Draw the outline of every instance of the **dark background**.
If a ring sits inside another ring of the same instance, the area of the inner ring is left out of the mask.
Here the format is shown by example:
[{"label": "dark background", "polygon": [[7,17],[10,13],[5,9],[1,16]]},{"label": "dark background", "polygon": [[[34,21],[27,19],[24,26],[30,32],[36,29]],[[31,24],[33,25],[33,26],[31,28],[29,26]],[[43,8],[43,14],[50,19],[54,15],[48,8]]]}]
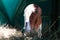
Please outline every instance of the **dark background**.
[{"label": "dark background", "polygon": [[44,40],[59,40],[60,38],[60,7],[59,3],[60,5],[60,0],[8,0],[10,1],[7,0],[3,1],[5,0],[0,0],[0,25],[3,24],[7,23],[8,24],[12,25],[13,26],[17,26],[17,28],[22,29],[24,25],[24,15],[23,17],[25,7],[32,3],[36,4],[41,7],[42,11],[42,16],[41,14],[42,18],[42,23],[43,23],[42,27],[43,25],[42,30],[43,35],[42,38]]}]

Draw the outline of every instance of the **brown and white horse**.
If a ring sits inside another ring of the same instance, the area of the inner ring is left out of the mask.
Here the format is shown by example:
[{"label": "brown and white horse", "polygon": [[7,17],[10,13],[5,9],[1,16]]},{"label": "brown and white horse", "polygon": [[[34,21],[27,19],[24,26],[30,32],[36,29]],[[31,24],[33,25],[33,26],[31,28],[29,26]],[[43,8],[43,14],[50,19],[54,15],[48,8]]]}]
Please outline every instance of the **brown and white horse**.
[{"label": "brown and white horse", "polygon": [[[34,30],[40,34],[42,34],[41,32],[42,30],[42,20],[41,15],[42,11],[40,7],[34,4],[31,4],[27,6],[24,11],[24,20],[25,18],[24,22],[25,20],[24,25],[24,27],[28,33],[29,32],[32,30]],[[39,35],[41,36],[43,35]]]}]

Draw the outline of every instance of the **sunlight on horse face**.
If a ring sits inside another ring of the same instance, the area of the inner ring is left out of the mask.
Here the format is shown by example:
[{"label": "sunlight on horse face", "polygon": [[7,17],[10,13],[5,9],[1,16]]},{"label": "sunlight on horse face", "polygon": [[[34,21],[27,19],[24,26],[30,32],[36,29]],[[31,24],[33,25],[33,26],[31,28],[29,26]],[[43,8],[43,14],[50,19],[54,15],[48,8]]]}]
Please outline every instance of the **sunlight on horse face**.
[{"label": "sunlight on horse face", "polygon": [[28,22],[29,22],[29,18],[33,11],[34,13],[35,11],[35,9],[34,4],[31,4],[29,5],[25,8],[24,13],[25,21]]},{"label": "sunlight on horse face", "polygon": [[34,30],[37,32],[38,32],[38,34],[41,38],[42,34],[41,32],[42,30],[42,24],[41,13],[42,13],[41,9],[38,5],[32,4],[31,4],[27,6],[24,11],[24,22],[25,20],[24,25],[25,29],[28,33],[28,30],[30,32]]},{"label": "sunlight on horse face", "polygon": [[25,31],[30,31],[31,29],[30,25],[30,21],[29,20],[32,13],[33,12],[35,12],[35,9],[34,4],[31,4],[27,6],[24,11],[24,25],[25,27],[23,28],[27,30]]}]

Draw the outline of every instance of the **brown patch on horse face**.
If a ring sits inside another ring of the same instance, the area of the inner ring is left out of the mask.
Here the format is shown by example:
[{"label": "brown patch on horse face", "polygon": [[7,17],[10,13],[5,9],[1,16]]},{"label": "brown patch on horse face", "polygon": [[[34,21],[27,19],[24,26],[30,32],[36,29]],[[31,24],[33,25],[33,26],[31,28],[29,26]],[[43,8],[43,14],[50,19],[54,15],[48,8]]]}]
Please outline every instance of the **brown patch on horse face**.
[{"label": "brown patch on horse face", "polygon": [[35,12],[32,13],[30,17],[30,21],[31,29],[36,29],[34,30],[38,29],[40,24],[42,24],[41,14],[42,12],[41,13],[41,8],[38,6],[34,4],[35,9],[36,7]]},{"label": "brown patch on horse face", "polygon": [[40,15],[41,17],[42,12],[41,8],[39,6],[34,4],[34,6],[36,9],[35,8],[35,13]]}]

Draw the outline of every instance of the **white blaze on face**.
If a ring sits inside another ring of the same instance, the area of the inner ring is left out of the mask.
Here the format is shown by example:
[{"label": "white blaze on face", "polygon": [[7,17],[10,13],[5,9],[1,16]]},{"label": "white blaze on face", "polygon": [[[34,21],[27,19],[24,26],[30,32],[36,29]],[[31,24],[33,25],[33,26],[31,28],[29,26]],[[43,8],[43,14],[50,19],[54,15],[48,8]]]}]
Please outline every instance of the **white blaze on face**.
[{"label": "white blaze on face", "polygon": [[25,8],[24,13],[25,21],[28,22],[29,22],[29,18],[33,11],[34,13],[35,11],[35,9],[34,4],[31,4],[29,5]]},{"label": "white blaze on face", "polygon": [[[30,22],[29,22],[29,18],[31,16],[32,12],[35,12],[35,7],[34,7],[34,4],[31,4],[27,6],[24,11],[24,21],[26,22],[24,23],[24,29],[27,29],[25,31],[29,32],[31,28],[30,28]],[[27,22],[27,24],[26,23]],[[26,26],[27,25],[27,26]]]}]

